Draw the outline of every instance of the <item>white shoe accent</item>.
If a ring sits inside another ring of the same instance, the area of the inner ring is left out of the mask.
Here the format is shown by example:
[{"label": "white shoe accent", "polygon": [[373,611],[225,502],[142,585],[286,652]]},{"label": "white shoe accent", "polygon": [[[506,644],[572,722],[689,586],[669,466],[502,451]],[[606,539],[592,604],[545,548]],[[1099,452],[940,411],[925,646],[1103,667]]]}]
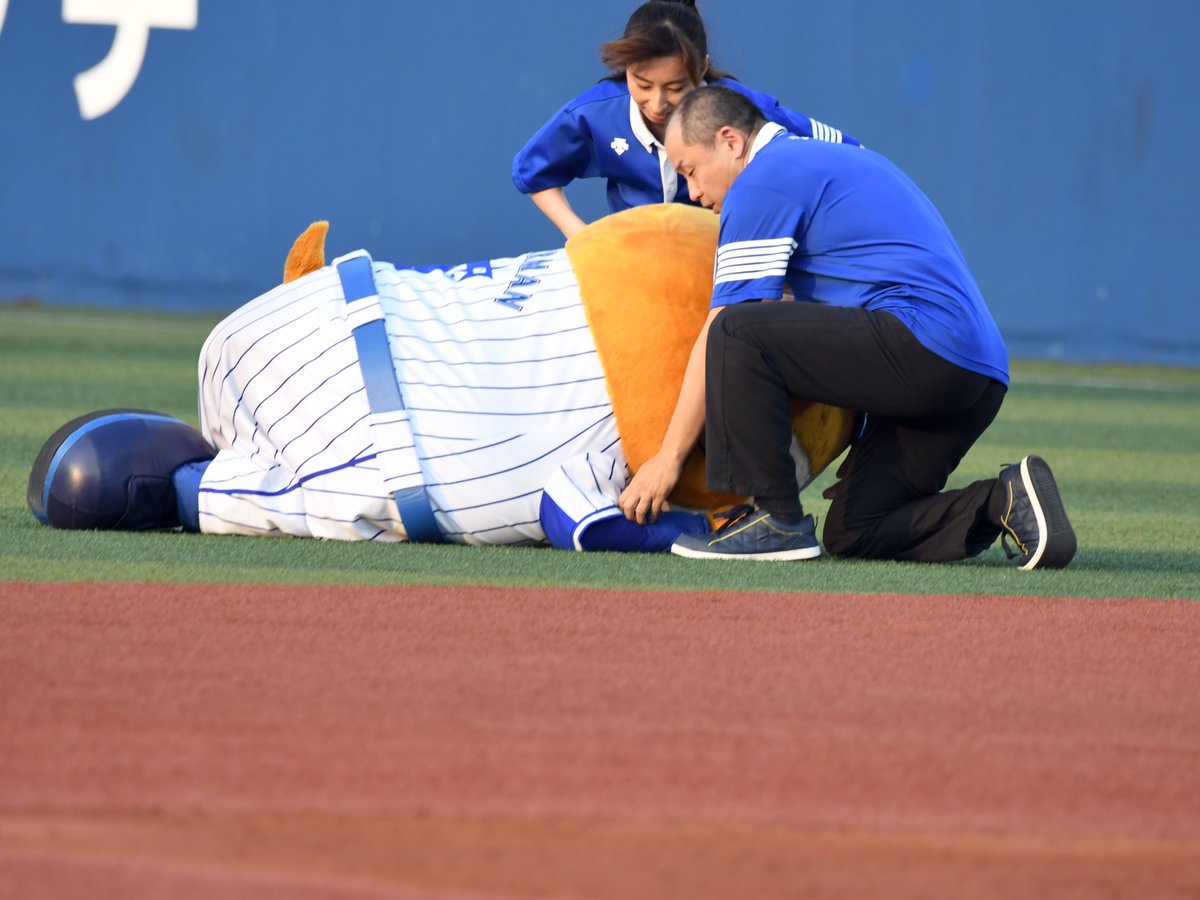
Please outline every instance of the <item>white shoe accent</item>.
[{"label": "white shoe accent", "polygon": [[1048,542],[1048,531],[1044,513],[1029,470],[1029,455],[1022,459],[1020,468],[1023,485],[1035,516],[1038,528],[1038,546],[1028,562],[1020,566],[1020,570],[1030,570],[1036,567],[1044,552]]}]

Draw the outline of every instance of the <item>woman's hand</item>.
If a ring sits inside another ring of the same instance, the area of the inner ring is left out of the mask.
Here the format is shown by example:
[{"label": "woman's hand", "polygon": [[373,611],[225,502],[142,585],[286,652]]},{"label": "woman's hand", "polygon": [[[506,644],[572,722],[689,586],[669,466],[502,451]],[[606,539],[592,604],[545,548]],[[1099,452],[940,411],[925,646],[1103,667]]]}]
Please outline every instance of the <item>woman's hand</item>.
[{"label": "woman's hand", "polygon": [[566,197],[562,188],[551,188],[530,194],[532,201],[559,229],[567,239],[587,224],[575,213]]}]

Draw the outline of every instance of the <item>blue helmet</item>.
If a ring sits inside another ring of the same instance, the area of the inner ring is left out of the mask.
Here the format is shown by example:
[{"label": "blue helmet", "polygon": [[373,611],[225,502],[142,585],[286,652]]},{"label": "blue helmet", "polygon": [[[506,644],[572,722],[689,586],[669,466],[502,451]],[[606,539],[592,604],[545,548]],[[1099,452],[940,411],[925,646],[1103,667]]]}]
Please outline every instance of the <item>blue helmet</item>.
[{"label": "blue helmet", "polygon": [[152,411],[135,409],[105,409],[74,418],[56,431],[40,449],[30,474],[27,499],[30,510],[40,522],[59,528],[140,530],[173,527],[179,524],[171,473],[185,463],[212,459],[215,452],[196,429],[176,417]]}]

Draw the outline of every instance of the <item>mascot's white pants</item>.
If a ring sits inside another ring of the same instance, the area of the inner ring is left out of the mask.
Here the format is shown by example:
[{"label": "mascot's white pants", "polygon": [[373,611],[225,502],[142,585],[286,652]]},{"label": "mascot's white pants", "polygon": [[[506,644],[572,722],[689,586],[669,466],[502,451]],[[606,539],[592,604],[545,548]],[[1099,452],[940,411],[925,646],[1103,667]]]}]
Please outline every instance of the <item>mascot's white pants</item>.
[{"label": "mascot's white pants", "polygon": [[616,514],[613,503],[629,476],[600,364],[565,250],[439,269],[415,270],[374,263],[375,283],[405,410],[382,421],[370,411],[341,281],[334,267],[326,267],[264,294],[230,315],[209,335],[199,361],[201,431],[218,452],[201,481],[200,526],[205,533],[270,534],[354,540],[406,540],[406,531],[391,494],[399,486],[424,483],[437,525],[447,541],[476,544],[513,544],[545,541],[538,511],[544,489],[551,480],[564,492],[563,504],[582,520]]}]

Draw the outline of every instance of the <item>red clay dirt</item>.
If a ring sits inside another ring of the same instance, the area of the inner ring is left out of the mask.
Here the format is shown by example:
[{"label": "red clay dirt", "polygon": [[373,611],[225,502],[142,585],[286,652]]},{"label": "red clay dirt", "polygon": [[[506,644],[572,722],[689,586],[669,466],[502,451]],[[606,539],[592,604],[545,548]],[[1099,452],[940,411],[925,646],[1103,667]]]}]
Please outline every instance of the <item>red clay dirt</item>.
[{"label": "red clay dirt", "polygon": [[1200,897],[1200,603],[979,597],[779,595],[452,587],[375,588],[4,583],[0,593],[0,898],[389,898],[1152,897]]}]

